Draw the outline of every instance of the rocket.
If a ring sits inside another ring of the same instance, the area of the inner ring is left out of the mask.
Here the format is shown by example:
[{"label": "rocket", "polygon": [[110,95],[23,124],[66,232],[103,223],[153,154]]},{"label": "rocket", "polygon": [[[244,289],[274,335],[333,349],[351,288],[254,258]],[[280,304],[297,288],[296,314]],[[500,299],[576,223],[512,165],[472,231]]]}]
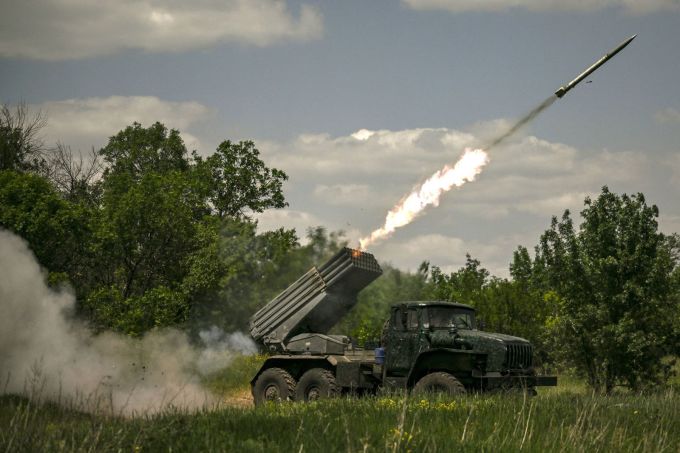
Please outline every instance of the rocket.
[{"label": "rocket", "polygon": [[624,48],[637,36],[633,35],[611,51],[605,55],[567,84],[559,88],[554,94],[559,98],[561,98],[569,91],[614,56]]}]

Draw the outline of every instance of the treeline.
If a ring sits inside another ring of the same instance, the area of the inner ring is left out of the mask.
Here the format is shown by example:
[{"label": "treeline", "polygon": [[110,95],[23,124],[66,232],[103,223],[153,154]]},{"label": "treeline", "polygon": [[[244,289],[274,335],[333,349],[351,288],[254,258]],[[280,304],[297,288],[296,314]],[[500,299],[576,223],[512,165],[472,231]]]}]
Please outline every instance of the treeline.
[{"label": "treeline", "polygon": [[[110,138],[107,145],[84,159],[65,146],[47,147],[39,141],[39,132],[46,120],[40,115],[30,116],[22,104],[13,111],[5,105],[0,113],[0,226],[24,237],[47,272],[50,285],[71,287],[77,299],[78,314],[96,330],[113,330],[138,337],[153,328],[176,326],[195,332],[210,324],[229,330],[245,330],[250,315],[312,266],[318,264],[347,243],[340,233],[328,233],[322,228],[309,230],[303,246],[295,230],[282,229],[258,234],[253,214],[286,206],[282,185],[288,176],[282,171],[265,165],[252,141],[223,141],[209,158],[187,150],[178,132],[158,123],[146,128],[136,122]],[[492,277],[479,261],[467,255],[465,266],[449,274],[425,261],[414,274],[384,265],[385,274],[362,292],[357,305],[335,329],[350,334],[362,345],[377,341],[391,304],[399,301],[436,299],[472,304],[489,330],[528,338],[536,347],[536,358],[541,364],[571,369],[598,391],[609,392],[618,384],[637,390],[666,382],[680,347],[680,238],[658,232],[658,208],[648,205],[641,193],[632,196],[613,194],[605,186],[596,200],[586,199],[580,226],[575,226],[569,212],[553,220],[531,253],[520,245],[509,265],[510,278]]]},{"label": "treeline", "polygon": [[63,145],[49,149],[39,141],[37,132],[44,123],[42,116],[30,116],[23,105],[14,111],[5,106],[0,124],[0,226],[23,237],[47,272],[51,286],[68,285],[75,292],[79,314],[97,330],[113,330],[138,337],[154,327],[181,326],[195,331],[206,325],[218,325],[227,330],[245,330],[250,315],[291,281],[342,246],[339,236],[319,228],[308,232],[307,245],[301,246],[295,231],[283,229],[259,234],[252,214],[287,205],[281,188],[288,175],[263,163],[253,142],[222,142],[208,158],[188,152],[177,130],[169,130],[159,122],[146,128],[136,122],[110,138],[107,145],[84,159]]}]

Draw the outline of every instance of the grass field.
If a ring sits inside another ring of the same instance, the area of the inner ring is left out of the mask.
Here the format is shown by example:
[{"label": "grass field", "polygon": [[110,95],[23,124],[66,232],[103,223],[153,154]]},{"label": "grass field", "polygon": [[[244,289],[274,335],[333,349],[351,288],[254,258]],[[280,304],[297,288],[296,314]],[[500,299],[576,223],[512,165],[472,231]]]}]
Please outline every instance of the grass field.
[{"label": "grass field", "polygon": [[[19,396],[0,396],[0,450],[5,451],[158,451],[313,452],[414,451],[627,451],[680,452],[680,395],[673,389],[647,395],[616,394],[608,397],[589,394],[584,387],[572,380],[563,379],[558,388],[541,390],[536,398],[526,398],[522,395],[473,395],[452,399],[415,399],[397,395],[382,395],[362,399],[344,398],[307,404],[289,403],[255,408],[247,404],[230,405],[193,414],[170,411],[157,415],[125,418],[85,414],[73,408],[67,409],[50,404],[36,405]],[[225,401],[232,402],[244,394],[250,371],[259,361],[254,358],[242,358],[228,370],[213,378],[207,385],[223,394]]]}]

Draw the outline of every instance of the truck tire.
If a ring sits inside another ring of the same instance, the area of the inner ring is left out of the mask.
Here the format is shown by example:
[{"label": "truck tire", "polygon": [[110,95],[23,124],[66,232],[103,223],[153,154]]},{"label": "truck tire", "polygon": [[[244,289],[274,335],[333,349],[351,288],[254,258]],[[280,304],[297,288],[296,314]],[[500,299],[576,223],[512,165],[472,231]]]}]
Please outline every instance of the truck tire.
[{"label": "truck tire", "polygon": [[449,373],[445,372],[433,372],[422,377],[416,384],[413,389],[413,394],[420,395],[436,393],[441,393],[449,395],[461,395],[467,393],[461,382],[456,377]]},{"label": "truck tire", "polygon": [[259,375],[253,387],[252,391],[255,405],[260,405],[267,401],[279,402],[282,401],[290,401],[294,399],[296,383],[294,378],[285,369],[274,367],[266,370]]},{"label": "truck tire", "polygon": [[315,368],[309,370],[303,374],[298,383],[296,389],[296,400],[305,402],[334,397],[340,394],[340,388],[336,383],[335,375],[329,370],[321,368]]}]

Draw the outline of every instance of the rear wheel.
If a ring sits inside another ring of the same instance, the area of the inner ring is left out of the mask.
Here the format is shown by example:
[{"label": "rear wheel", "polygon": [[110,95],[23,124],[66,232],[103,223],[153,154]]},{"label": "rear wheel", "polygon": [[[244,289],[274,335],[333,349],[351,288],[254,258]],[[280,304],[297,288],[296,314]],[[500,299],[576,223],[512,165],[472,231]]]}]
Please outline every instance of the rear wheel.
[{"label": "rear wheel", "polygon": [[413,393],[418,395],[433,394],[437,393],[449,395],[461,395],[467,392],[462,384],[456,377],[449,373],[445,372],[433,372],[421,378],[416,384],[413,389]]},{"label": "rear wheel", "polygon": [[340,388],[336,383],[335,375],[331,371],[321,368],[314,368],[304,373],[297,384],[296,391],[296,400],[305,402],[334,397],[340,394]]},{"label": "rear wheel", "polygon": [[295,396],[295,391],[296,383],[294,378],[285,369],[274,367],[266,370],[259,375],[252,389],[255,404],[259,405],[267,401],[271,401],[276,402],[293,400]]}]

